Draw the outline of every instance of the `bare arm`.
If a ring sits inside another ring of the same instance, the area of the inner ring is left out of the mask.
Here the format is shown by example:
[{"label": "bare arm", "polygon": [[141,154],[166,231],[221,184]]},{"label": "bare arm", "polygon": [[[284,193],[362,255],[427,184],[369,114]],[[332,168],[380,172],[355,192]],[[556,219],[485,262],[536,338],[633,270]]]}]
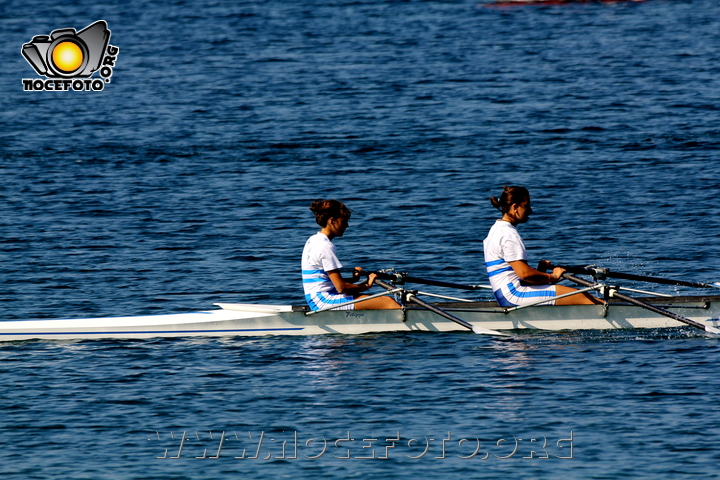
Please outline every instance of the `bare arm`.
[{"label": "bare arm", "polygon": [[566,271],[559,267],[554,268],[553,274],[544,273],[529,266],[525,261],[520,260],[518,261],[508,262],[520,279],[527,283],[541,285],[558,283],[562,278],[562,274]]},{"label": "bare arm", "polygon": [[369,289],[372,285],[376,277],[374,273],[369,274],[368,279],[365,283],[359,284],[355,284],[348,282],[344,279],[338,270],[334,270],[327,272],[330,279],[338,292],[344,294],[357,295]]}]

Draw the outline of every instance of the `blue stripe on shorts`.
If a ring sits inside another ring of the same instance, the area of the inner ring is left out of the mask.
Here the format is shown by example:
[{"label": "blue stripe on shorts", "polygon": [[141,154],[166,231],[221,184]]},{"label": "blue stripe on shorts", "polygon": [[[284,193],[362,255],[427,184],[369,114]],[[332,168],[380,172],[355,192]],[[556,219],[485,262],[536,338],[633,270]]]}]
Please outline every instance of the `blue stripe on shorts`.
[{"label": "blue stripe on shorts", "polygon": [[[354,300],[354,296],[328,292],[313,292],[315,293],[306,294],[306,300],[310,308],[315,311],[348,302]],[[345,305],[337,308],[337,310],[354,310],[354,304],[350,305]]]}]

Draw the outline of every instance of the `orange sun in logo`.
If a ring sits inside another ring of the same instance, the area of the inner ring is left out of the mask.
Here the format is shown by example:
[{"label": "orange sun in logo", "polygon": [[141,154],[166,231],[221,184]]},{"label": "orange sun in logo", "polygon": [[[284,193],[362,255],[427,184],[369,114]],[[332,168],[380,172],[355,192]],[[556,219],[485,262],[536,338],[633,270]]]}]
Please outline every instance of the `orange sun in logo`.
[{"label": "orange sun in logo", "polygon": [[52,60],[55,66],[64,72],[71,73],[75,71],[81,67],[83,62],[83,53],[79,46],[73,42],[65,41],[60,43],[53,49],[52,56]]}]

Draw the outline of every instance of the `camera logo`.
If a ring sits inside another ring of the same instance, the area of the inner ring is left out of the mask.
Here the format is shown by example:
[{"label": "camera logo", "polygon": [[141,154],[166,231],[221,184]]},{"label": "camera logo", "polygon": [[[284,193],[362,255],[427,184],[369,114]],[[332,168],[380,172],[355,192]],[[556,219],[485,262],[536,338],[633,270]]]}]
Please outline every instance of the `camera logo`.
[{"label": "camera logo", "polygon": [[[36,79],[22,79],[24,91],[63,90],[99,91],[104,89],[104,84],[109,82],[120,49],[109,44],[111,33],[105,21],[100,20],[78,32],[73,28],[56,29],[48,35],[38,35],[22,46],[21,53],[39,75],[45,76],[48,80]],[[90,78],[98,69],[103,80]]]}]

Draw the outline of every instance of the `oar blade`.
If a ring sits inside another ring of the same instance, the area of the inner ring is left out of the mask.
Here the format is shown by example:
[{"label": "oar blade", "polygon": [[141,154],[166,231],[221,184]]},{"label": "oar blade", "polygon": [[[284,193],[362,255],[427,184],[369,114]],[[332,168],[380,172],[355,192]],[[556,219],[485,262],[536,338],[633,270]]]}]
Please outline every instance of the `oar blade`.
[{"label": "oar blade", "polygon": [[[709,324],[705,325],[705,331],[709,333],[711,333],[715,335],[720,335],[720,328],[717,327]],[[711,322],[716,325],[720,322],[720,319],[709,319],[711,320],[707,320],[707,322]]]},{"label": "oar blade", "polygon": [[504,333],[503,333],[496,331],[473,325],[472,330],[474,333],[479,334],[491,335],[498,336],[503,336],[508,337],[511,335]]}]

